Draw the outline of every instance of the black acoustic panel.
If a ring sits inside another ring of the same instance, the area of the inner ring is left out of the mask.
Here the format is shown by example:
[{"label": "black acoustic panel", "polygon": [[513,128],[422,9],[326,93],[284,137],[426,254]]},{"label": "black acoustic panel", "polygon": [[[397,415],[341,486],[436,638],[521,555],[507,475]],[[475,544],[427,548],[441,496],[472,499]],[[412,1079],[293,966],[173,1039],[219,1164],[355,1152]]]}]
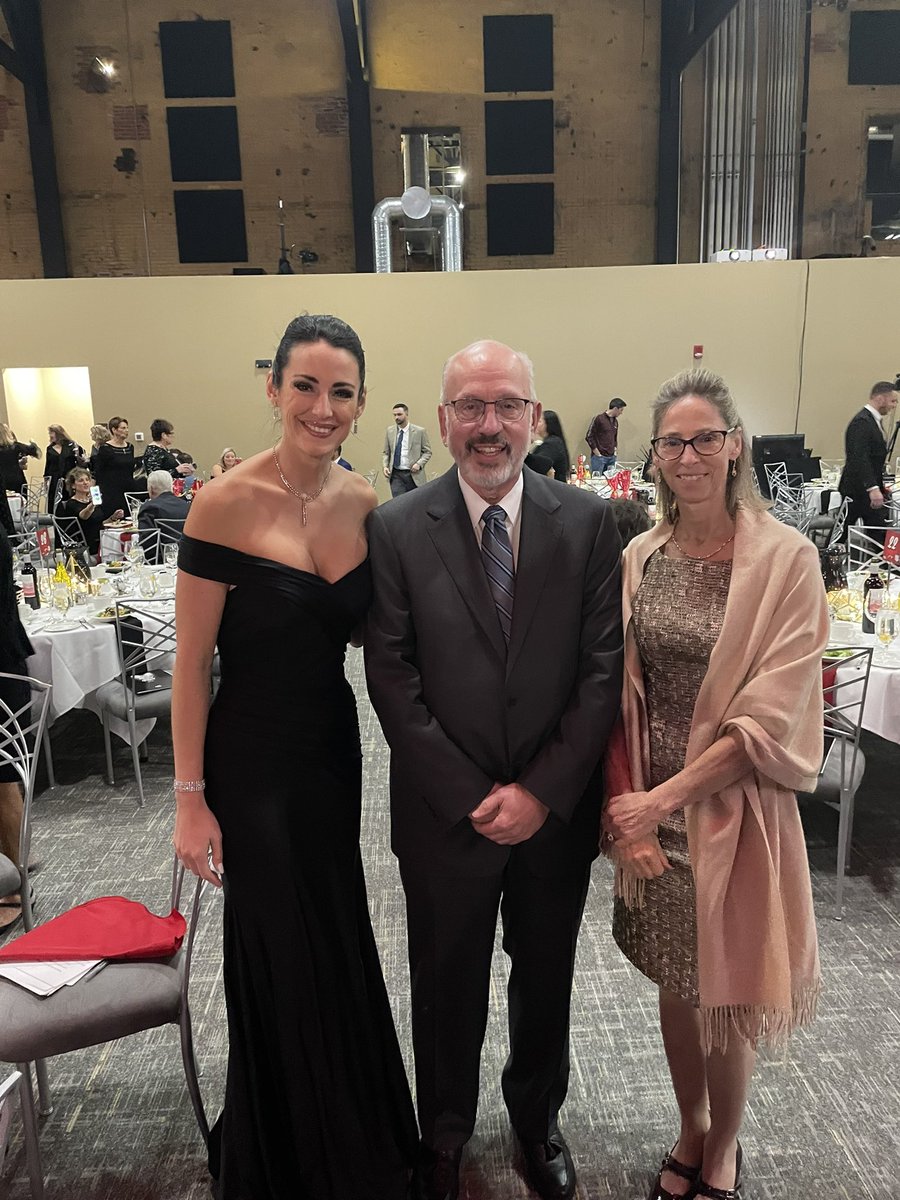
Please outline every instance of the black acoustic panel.
[{"label": "black acoustic panel", "polygon": [[868,85],[900,85],[900,11],[879,10],[851,13],[848,84]]},{"label": "black acoustic panel", "polygon": [[554,113],[552,100],[513,100],[509,101],[485,101],[485,114],[486,174],[491,175],[552,174],[554,170]]},{"label": "black acoustic panel", "polygon": [[183,263],[246,262],[248,258],[245,223],[243,191],[239,189],[210,191],[184,190],[174,192],[179,259]]},{"label": "black acoustic panel", "polygon": [[236,106],[175,107],[167,107],[167,122],[172,179],[177,182],[208,181],[233,181],[242,179]]},{"label": "black acoustic panel", "polygon": [[555,249],[554,226],[554,184],[540,183],[487,184],[487,223],[488,255],[495,256],[553,254]]},{"label": "black acoustic panel", "polygon": [[159,33],[165,97],[172,98],[234,97],[235,91],[230,21],[191,20],[159,22]]},{"label": "black acoustic panel", "polygon": [[484,92],[553,91],[553,18],[551,14],[535,15],[484,16],[483,20]]}]

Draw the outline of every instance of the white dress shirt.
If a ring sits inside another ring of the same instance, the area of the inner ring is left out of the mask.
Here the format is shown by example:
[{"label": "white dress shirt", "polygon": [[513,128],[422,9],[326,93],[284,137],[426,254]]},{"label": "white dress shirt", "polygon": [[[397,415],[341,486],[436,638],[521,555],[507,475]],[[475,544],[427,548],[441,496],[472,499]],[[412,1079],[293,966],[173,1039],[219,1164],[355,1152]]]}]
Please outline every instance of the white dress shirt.
[{"label": "white dress shirt", "polygon": [[[519,548],[521,521],[521,509],[524,486],[522,472],[508,493],[496,503],[506,512],[505,526],[510,537],[514,566],[517,566]],[[483,514],[491,505],[480,496],[459,473],[458,480],[480,550],[483,530]]]}]

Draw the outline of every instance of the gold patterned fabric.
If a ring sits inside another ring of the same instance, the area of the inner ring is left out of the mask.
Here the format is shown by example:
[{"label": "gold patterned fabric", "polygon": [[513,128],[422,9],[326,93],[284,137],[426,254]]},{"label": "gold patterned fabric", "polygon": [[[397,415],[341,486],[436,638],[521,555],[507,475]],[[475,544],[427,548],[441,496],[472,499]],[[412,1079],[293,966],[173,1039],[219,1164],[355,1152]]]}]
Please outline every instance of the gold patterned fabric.
[{"label": "gold patterned fabric", "polygon": [[[650,787],[659,785],[683,768],[696,699],[722,625],[731,577],[731,563],[668,558],[660,551],[649,558],[643,580],[633,600],[634,633],[641,660],[648,711],[650,754]],[[656,984],[693,1004],[698,1005],[696,903],[683,810],[676,811],[659,826],[660,845],[674,868],[658,878],[646,881],[643,907],[627,907],[620,897],[614,902],[613,939],[631,963]]]}]

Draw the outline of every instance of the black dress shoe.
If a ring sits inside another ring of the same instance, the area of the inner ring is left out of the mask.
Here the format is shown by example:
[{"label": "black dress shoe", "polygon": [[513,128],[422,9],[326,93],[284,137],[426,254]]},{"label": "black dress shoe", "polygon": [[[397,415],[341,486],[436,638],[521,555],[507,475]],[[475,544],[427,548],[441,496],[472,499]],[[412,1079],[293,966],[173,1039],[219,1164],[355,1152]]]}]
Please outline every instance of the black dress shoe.
[{"label": "black dress shoe", "polygon": [[421,1143],[416,1167],[412,1194],[415,1200],[458,1200],[459,1192],[459,1173],[463,1147],[448,1151],[436,1151]]},{"label": "black dress shoe", "polygon": [[560,1132],[556,1130],[545,1143],[520,1140],[526,1167],[526,1178],[529,1185],[543,1200],[570,1200],[575,1195],[576,1177],[574,1165],[567,1143]]}]

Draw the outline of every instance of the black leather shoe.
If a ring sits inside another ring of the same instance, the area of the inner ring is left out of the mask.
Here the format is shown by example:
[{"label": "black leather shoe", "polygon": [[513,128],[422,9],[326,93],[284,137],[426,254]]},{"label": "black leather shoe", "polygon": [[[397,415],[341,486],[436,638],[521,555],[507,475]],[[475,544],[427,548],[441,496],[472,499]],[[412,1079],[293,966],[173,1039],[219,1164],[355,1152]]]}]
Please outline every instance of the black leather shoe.
[{"label": "black leather shoe", "polygon": [[520,1141],[525,1160],[526,1178],[529,1185],[543,1200],[570,1200],[575,1195],[576,1177],[574,1165],[567,1143],[560,1132],[556,1130],[546,1142]]},{"label": "black leather shoe", "polygon": [[449,1151],[435,1151],[421,1142],[415,1174],[415,1179],[412,1194],[415,1200],[458,1200],[459,1192],[459,1173],[462,1154],[462,1147]]}]

